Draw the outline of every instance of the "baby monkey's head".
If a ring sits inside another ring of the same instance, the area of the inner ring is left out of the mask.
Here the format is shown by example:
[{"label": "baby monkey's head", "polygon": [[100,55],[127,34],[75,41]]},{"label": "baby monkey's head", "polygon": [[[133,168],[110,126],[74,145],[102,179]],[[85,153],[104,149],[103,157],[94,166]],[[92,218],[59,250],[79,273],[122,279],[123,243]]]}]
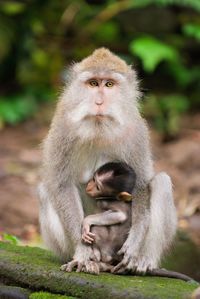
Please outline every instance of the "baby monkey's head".
[{"label": "baby monkey's head", "polygon": [[94,198],[105,197],[115,197],[120,200],[127,201],[132,201],[132,193],[135,185],[136,179],[136,175],[134,170],[127,164],[123,162],[111,162],[105,164],[96,170],[92,179],[88,183],[86,187],[86,193],[90,196]]}]

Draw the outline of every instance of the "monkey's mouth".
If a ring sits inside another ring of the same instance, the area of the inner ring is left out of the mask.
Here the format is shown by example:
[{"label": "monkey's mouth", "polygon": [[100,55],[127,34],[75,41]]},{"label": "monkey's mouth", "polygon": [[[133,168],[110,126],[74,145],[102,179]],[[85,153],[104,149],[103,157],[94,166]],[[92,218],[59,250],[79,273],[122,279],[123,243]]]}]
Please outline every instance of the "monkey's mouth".
[{"label": "monkey's mouth", "polygon": [[108,120],[114,122],[115,120],[113,116],[107,114],[103,114],[97,113],[99,114],[90,114],[85,116],[84,119],[85,120],[89,120],[98,122],[102,122]]},{"label": "monkey's mouth", "polygon": [[94,116],[96,120],[101,121],[105,118],[107,118],[107,116],[102,114],[97,114]]}]

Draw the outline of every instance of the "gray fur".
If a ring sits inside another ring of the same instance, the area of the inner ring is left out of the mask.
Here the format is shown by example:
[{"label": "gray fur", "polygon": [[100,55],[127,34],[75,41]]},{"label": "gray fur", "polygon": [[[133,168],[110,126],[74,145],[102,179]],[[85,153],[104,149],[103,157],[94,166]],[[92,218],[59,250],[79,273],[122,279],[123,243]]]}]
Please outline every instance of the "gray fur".
[{"label": "gray fur", "polygon": [[[72,75],[59,101],[48,135],[43,144],[43,151],[42,182],[40,186],[40,219],[42,235],[47,245],[51,249],[65,261],[74,258],[72,269],[74,265],[78,265],[78,271],[83,270],[92,273],[94,265],[89,262],[92,253],[91,248],[81,242],[81,226],[84,216],[98,212],[95,202],[85,194],[85,185],[97,168],[107,162],[112,161],[124,161],[135,170],[137,178],[132,212],[132,225],[128,238],[120,251],[125,255],[116,271],[120,272],[124,267],[140,273],[157,267],[162,256],[171,243],[176,229],[176,214],[173,200],[171,182],[169,177],[163,173],[155,175],[152,161],[147,124],[138,111],[138,98],[139,94],[134,71],[129,68],[128,74],[120,74],[122,78],[115,94],[108,103],[108,111],[112,117],[100,124],[89,119],[82,119],[88,112],[93,113],[93,94],[88,93],[88,89],[83,86],[84,72],[77,73],[76,64],[72,70]],[[90,69],[90,76],[106,76],[106,64],[104,72],[96,70],[94,65],[95,72]],[[112,77],[112,71],[108,70],[109,77]],[[112,53],[110,53],[110,59],[112,59]]]}]

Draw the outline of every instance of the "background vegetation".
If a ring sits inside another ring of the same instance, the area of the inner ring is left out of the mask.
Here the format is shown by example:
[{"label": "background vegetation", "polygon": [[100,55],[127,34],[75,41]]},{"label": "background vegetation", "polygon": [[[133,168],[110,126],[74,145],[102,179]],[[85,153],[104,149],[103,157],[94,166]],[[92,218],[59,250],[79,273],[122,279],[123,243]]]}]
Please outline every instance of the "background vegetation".
[{"label": "background vegetation", "polygon": [[200,62],[200,0],[123,0],[119,1],[107,0],[65,0],[61,1],[49,0],[39,0],[9,1],[5,0],[0,2],[0,124],[2,128],[6,123],[14,125],[32,115],[43,102],[56,98],[55,94],[64,80],[67,70],[65,66],[73,60],[79,60],[90,53],[97,47],[104,46],[108,47],[127,61],[135,66],[141,79],[141,87],[144,93],[143,110],[146,116],[152,119],[157,129],[163,132],[165,138],[173,137],[177,135],[179,128],[179,123],[181,115],[186,112],[194,112],[200,108]]}]

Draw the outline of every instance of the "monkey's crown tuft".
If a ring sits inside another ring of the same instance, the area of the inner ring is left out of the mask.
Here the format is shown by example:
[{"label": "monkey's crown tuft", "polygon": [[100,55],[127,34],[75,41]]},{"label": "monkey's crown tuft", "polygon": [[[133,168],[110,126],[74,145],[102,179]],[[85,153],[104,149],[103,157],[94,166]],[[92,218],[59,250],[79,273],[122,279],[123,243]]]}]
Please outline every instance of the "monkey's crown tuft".
[{"label": "monkey's crown tuft", "polygon": [[116,55],[114,54],[109,50],[103,47],[98,49],[97,49],[89,56],[84,59],[79,63],[76,66],[77,69],[81,71],[85,70],[98,69],[107,69],[111,71],[126,73],[130,71],[130,67],[127,65],[125,61],[124,61]]}]

